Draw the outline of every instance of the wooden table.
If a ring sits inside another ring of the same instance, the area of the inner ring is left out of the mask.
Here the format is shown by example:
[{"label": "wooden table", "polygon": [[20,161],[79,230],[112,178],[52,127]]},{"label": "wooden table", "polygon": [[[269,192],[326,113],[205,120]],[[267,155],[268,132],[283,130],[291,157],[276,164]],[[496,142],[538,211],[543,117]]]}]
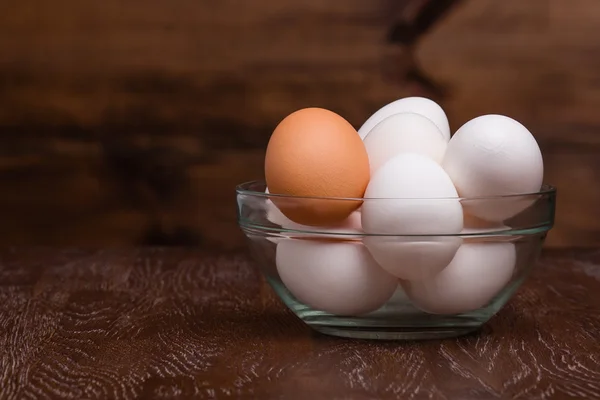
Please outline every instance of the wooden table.
[{"label": "wooden table", "polygon": [[90,399],[146,398],[359,399],[383,398],[438,399],[483,399],[514,398],[531,399],[600,398],[600,250],[547,251],[541,259],[540,265],[514,299],[480,333],[456,339],[422,342],[373,342],[333,338],[313,333],[281,305],[246,255],[206,255],[196,249],[147,249],[99,251],[36,249],[13,249],[0,251],[0,399],[55,398]]}]

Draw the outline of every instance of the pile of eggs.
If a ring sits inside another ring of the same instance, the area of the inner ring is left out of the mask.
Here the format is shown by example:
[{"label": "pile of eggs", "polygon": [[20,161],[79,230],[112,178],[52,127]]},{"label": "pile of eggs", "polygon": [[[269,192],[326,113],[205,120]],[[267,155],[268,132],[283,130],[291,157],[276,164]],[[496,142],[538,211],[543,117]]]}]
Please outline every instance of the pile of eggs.
[{"label": "pile of eggs", "polygon": [[512,118],[500,115],[484,115],[468,121],[452,135],[446,113],[436,102],[422,97],[408,97],[392,102],[376,112],[357,130],[340,115],[322,108],[307,108],[296,111],[281,121],[270,138],[265,157],[265,174],[268,193],[273,194],[268,202],[267,218],[284,228],[316,233],[310,237],[277,241],[276,260],[278,274],[286,287],[298,300],[316,309],[339,315],[362,315],[379,309],[399,290],[403,290],[414,306],[426,312],[436,314],[457,314],[475,310],[486,305],[511,280],[516,261],[516,248],[510,241],[465,241],[461,236],[472,232],[508,229],[502,223],[531,205],[521,197],[465,202],[460,199],[539,192],[543,178],[543,160],[538,144],[527,128]]}]

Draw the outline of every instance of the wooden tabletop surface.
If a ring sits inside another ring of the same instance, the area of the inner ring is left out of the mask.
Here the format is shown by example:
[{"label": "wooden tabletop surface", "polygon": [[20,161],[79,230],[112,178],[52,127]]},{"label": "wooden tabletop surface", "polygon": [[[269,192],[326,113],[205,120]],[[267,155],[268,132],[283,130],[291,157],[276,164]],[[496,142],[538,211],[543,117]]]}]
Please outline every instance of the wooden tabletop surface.
[{"label": "wooden tabletop surface", "polygon": [[314,333],[282,306],[246,255],[208,255],[197,250],[144,248],[97,251],[44,249],[9,249],[0,252],[0,399],[54,398],[87,399],[156,398],[353,399],[403,398],[410,399],[533,399],[600,398],[600,250],[545,251],[536,270],[511,302],[478,333],[455,339],[418,342],[374,342],[333,338]]}]

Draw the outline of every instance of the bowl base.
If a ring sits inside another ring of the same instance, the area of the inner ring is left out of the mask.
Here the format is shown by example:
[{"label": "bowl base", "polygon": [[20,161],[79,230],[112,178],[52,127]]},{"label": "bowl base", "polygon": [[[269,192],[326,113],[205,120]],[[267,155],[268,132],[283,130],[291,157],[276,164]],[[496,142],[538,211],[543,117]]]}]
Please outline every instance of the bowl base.
[{"label": "bowl base", "polygon": [[376,327],[378,328],[352,327],[347,326],[341,327],[313,326],[310,327],[321,334],[338,337],[356,339],[381,340],[392,340],[396,341],[400,340],[409,341],[424,340],[443,339],[461,336],[477,331],[480,327],[466,327],[430,328],[392,328]]},{"label": "bowl base", "polygon": [[346,338],[378,340],[401,340],[408,341],[451,338],[468,334],[478,330],[491,318],[500,307],[496,302],[492,302],[489,306],[459,315],[438,315],[425,313],[412,305],[402,290],[398,288],[392,297],[384,306],[370,313],[359,316],[349,316],[337,315],[314,309],[305,304],[298,302],[280,282],[274,279],[267,279],[282,300],[297,317],[314,330],[322,334]]}]

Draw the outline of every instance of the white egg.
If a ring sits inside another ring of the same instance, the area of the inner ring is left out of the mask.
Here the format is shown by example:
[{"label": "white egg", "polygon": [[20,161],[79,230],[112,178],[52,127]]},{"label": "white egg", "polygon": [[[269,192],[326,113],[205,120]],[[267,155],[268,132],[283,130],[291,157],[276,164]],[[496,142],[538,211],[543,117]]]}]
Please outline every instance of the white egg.
[{"label": "white egg", "polygon": [[362,315],[376,310],[385,304],[394,293],[399,281],[379,267],[362,243],[288,239],[277,244],[276,263],[278,272],[282,282],[297,300],[315,309],[338,315]]},{"label": "white egg", "polygon": [[[509,117],[498,115],[485,115],[474,119],[463,125],[454,135],[448,144],[442,165],[453,181],[460,196],[466,198],[503,195],[534,193],[540,190],[543,180],[543,161],[540,149],[533,135],[520,123]],[[515,215],[526,208],[533,202],[533,198],[523,199],[510,198],[496,201],[470,200],[463,202],[465,209],[474,216],[493,221],[501,221]]]},{"label": "white egg", "polygon": [[[360,209],[351,213],[347,219],[338,224],[325,227],[321,226],[317,227],[299,224],[286,217],[270,199],[266,199],[265,203],[266,215],[267,220],[280,227],[287,230],[302,231],[302,235],[306,237],[326,237],[334,239],[343,240],[347,239],[350,240],[359,238],[364,233],[361,226],[361,216]],[[277,243],[288,236],[284,233],[274,236],[270,236],[266,239],[276,244]],[[300,234],[296,231],[293,235],[297,236]],[[267,188],[265,194],[269,193]]]},{"label": "white egg", "polygon": [[516,252],[514,244],[503,242],[481,242],[477,243],[465,243],[460,247],[451,263],[437,275],[427,280],[409,282],[405,281],[401,283],[407,295],[415,306],[426,312],[436,314],[459,314],[475,310],[485,306],[508,284],[512,277],[516,261]]},{"label": "white egg", "polygon": [[[265,201],[265,206],[266,218],[271,222],[277,225],[283,226],[293,222],[286,217],[276,206],[268,197]],[[268,187],[265,191],[265,194],[269,194]]]},{"label": "white egg", "polygon": [[446,141],[450,140],[450,129],[448,119],[443,109],[435,102],[429,99],[421,97],[409,97],[400,99],[388,104],[377,111],[360,127],[358,133],[363,140],[375,126],[385,119],[395,114],[409,112],[419,114],[431,120],[436,125]]},{"label": "white egg", "polygon": [[414,153],[426,156],[438,163],[442,162],[447,144],[436,125],[429,119],[421,115],[413,113],[403,113],[393,115],[385,119],[375,126],[365,138],[364,142],[369,158],[371,176],[386,162],[394,156],[405,153]]},{"label": "white egg", "polygon": [[455,235],[460,233],[463,227],[463,217],[462,208],[451,180],[439,164],[422,155],[408,153],[396,156],[383,165],[372,177],[365,193],[365,199],[361,211],[363,232],[374,236],[365,236],[363,241],[377,262],[385,269],[396,277],[409,280],[424,279],[435,274],[450,263],[462,241],[459,237],[443,235]]}]

